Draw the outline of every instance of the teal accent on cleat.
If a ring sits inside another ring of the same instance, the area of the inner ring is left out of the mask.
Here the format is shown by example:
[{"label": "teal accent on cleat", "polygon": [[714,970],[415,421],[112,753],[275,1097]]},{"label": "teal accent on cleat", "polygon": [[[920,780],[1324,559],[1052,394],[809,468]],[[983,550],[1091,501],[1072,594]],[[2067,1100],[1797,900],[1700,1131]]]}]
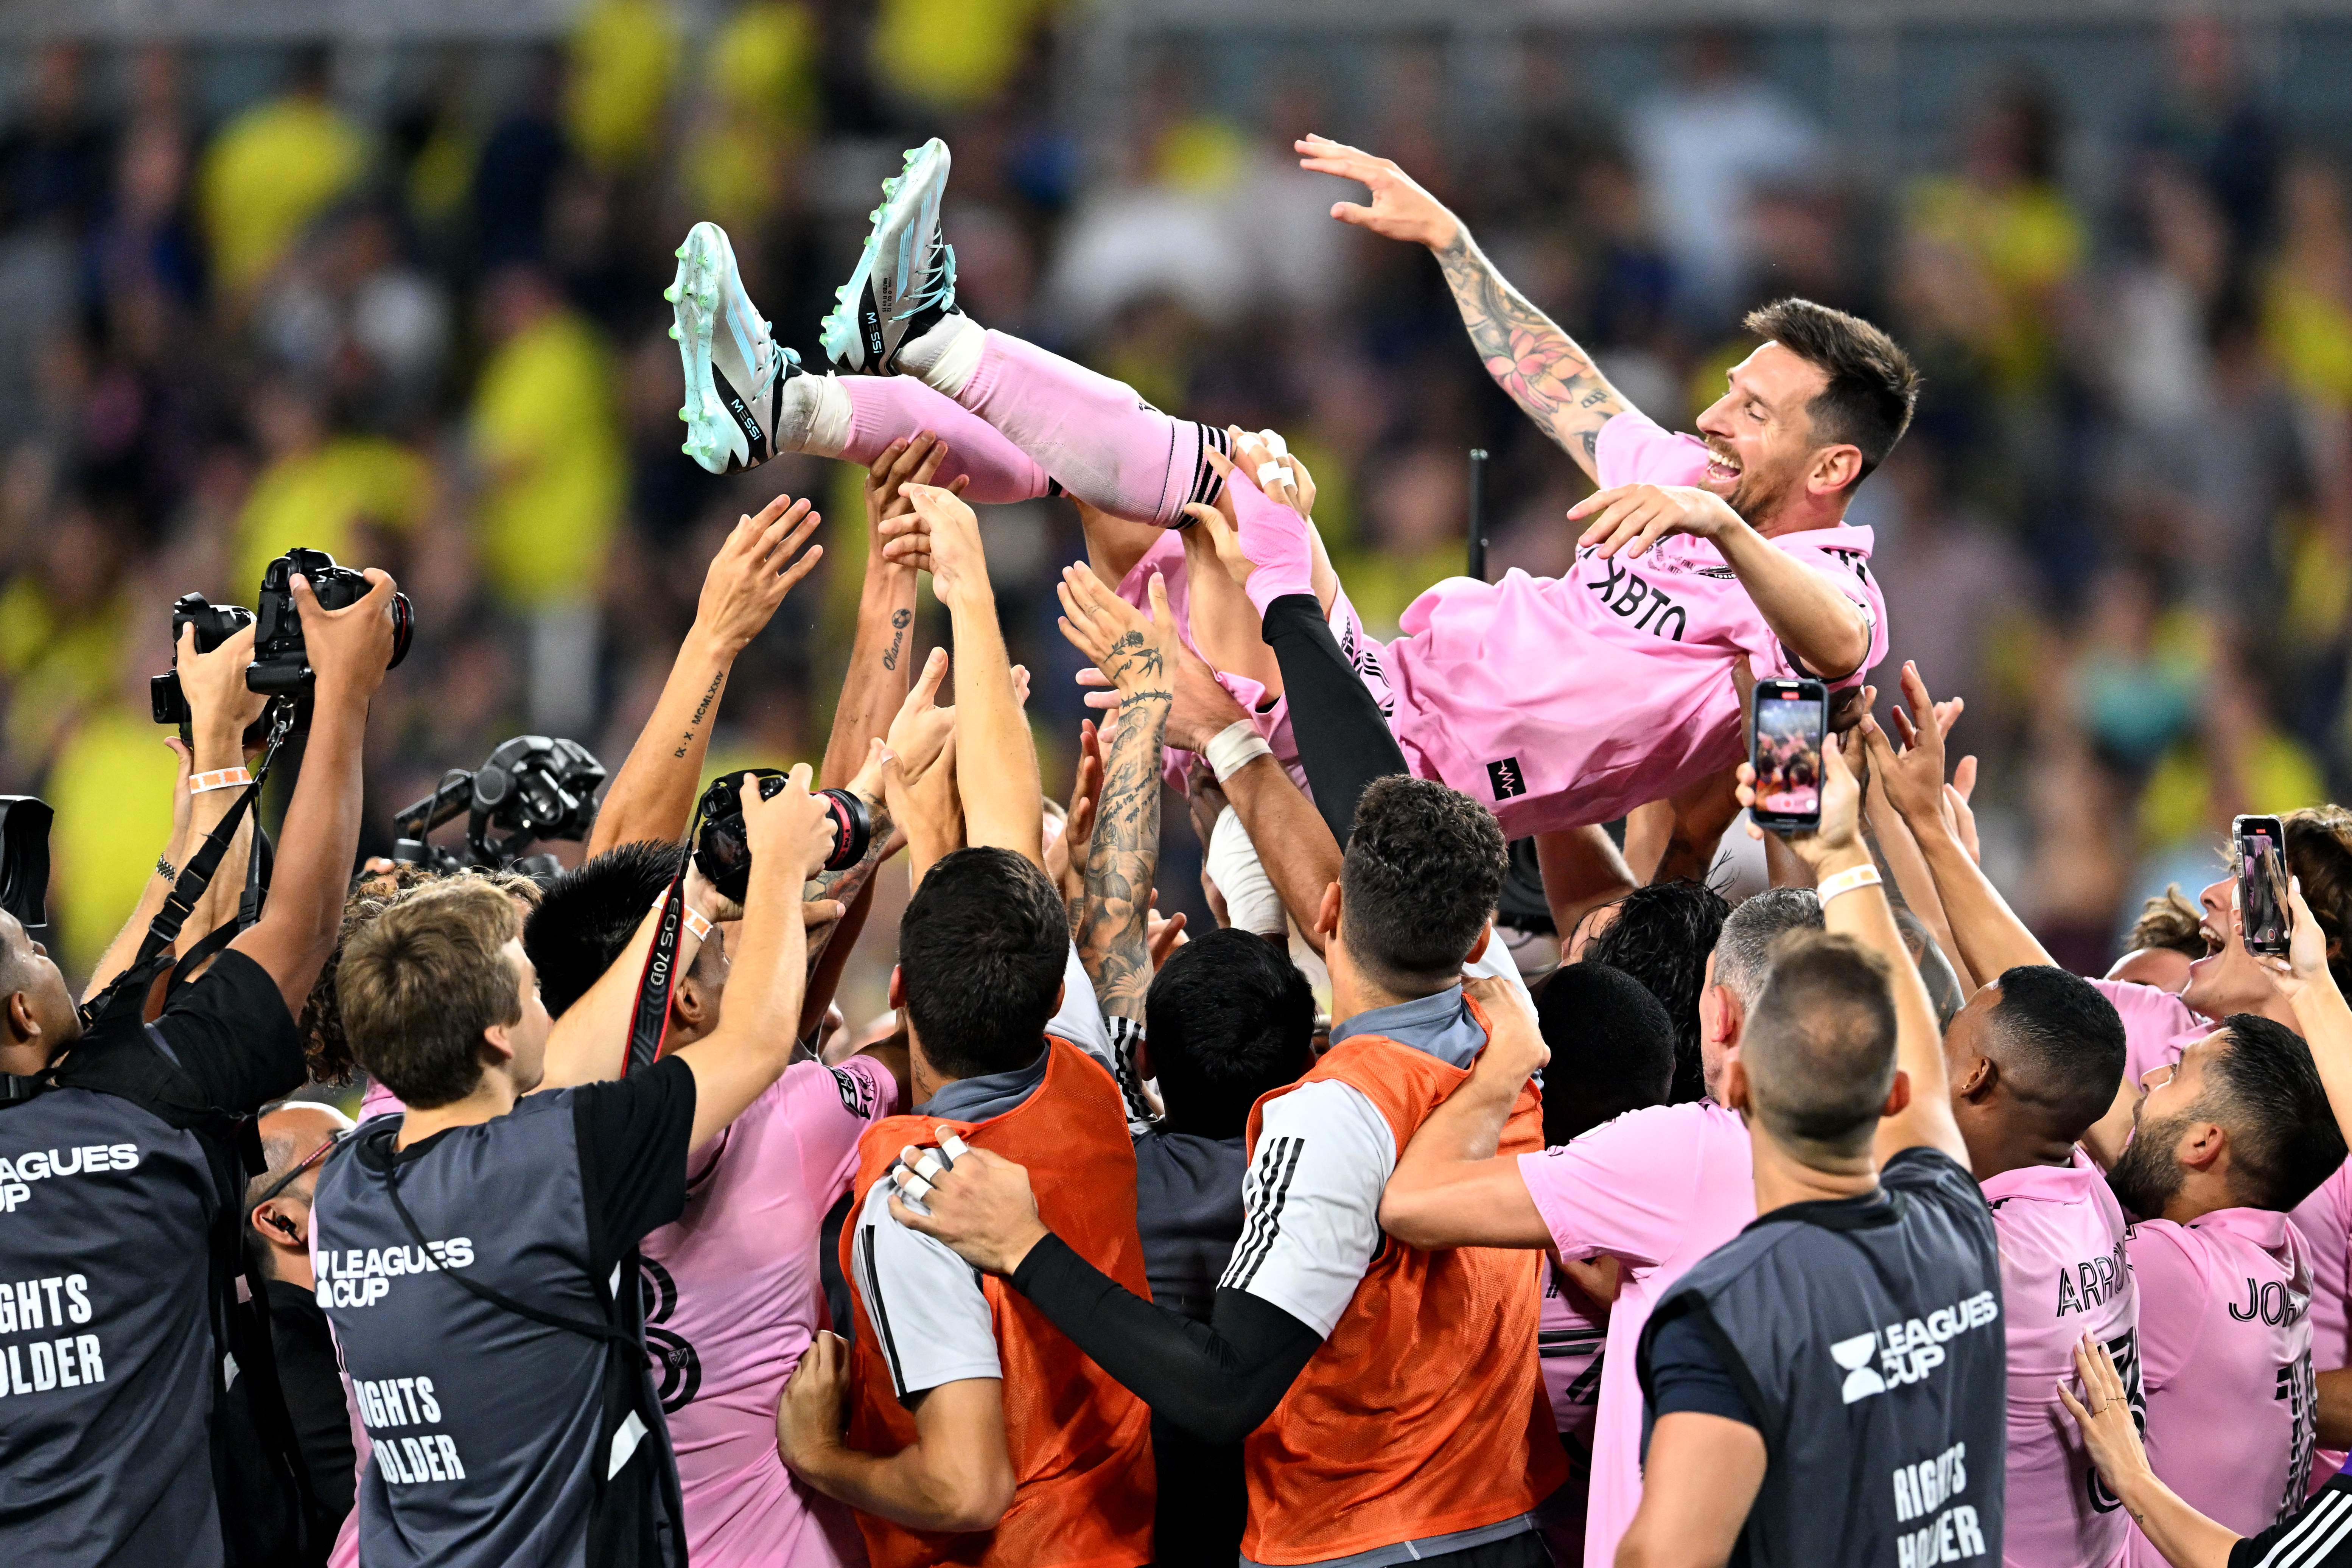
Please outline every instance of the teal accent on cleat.
[{"label": "teal accent on cleat", "polygon": [[786,404],[784,386],[801,373],[795,353],[775,343],[769,324],[745,293],[730,242],[719,226],[706,222],[696,224],[677,251],[677,274],[664,296],[674,307],[670,336],[679,344],[686,396],[678,413],[688,431],[681,450],[714,475],[755,468],[775,453],[776,423]]},{"label": "teal accent on cleat", "polygon": [[883,202],[869,216],[873,226],[856,268],[835,294],[835,308],[820,322],[819,343],[839,370],[866,374],[895,373],[901,346],[924,333],[954,306],[954,256],[940,235],[940,208],[951,162],[948,147],[936,138],[906,153],[901,172],[882,182]]}]

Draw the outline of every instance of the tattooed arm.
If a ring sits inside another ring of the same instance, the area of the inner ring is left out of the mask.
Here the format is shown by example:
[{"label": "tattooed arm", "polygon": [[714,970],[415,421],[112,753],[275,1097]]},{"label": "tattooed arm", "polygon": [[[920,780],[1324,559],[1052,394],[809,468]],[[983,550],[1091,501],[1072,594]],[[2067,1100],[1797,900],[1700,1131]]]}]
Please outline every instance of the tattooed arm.
[{"label": "tattooed arm", "polygon": [[1160,844],[1160,770],[1163,740],[1173,700],[1173,662],[1178,644],[1162,580],[1155,573],[1150,587],[1153,616],[1149,621],[1082,565],[1066,568],[1057,590],[1065,613],[1059,626],[1065,637],[1097,665],[1118,693],[1118,721],[1103,764],[1103,781],[1086,862],[1083,905],[1075,923],[1078,952],[1106,1016],[1140,1021],[1153,972],[1148,943],[1149,915]]},{"label": "tattooed arm", "polygon": [[1364,184],[1372,195],[1370,205],[1336,204],[1332,216],[1388,237],[1424,245],[1436,255],[1473,342],[1489,374],[1537,424],[1597,481],[1596,450],[1601,427],[1629,406],[1580,346],[1500,277],[1458,219],[1393,163],[1318,136],[1297,142],[1302,168]]},{"label": "tattooed arm", "polygon": [[624,842],[678,839],[687,832],[721,692],[737,655],[764,627],[788,592],[823,556],[822,545],[800,549],[822,521],[807,501],[780,495],[759,513],[742,518],[715,556],[707,574],[696,616],[650,719],[606,792],[584,854],[590,858]]}]

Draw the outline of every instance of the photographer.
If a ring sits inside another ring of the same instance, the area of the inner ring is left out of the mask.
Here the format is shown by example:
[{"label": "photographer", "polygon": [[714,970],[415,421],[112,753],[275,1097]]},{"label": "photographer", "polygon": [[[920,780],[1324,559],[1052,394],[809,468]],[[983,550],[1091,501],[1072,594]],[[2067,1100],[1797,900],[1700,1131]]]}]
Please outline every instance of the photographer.
[{"label": "photographer", "polygon": [[744,790],[744,821],[753,858],[727,1011],[711,1033],[625,1079],[538,1093],[551,1029],[513,900],[477,880],[457,879],[395,904],[348,942],[338,979],[343,1022],[359,1061],[407,1105],[404,1114],[373,1119],[321,1172],[313,1213],[320,1290],[373,1446],[358,1500],[360,1554],[371,1564],[678,1563],[686,1557],[677,1470],[647,1365],[635,1260],[638,1241],[685,1209],[690,1149],[708,1143],[772,1086],[789,1061],[806,962],[800,886],[830,848],[829,820],[802,766],[776,796]]},{"label": "photographer", "polygon": [[[254,1454],[215,1428],[229,1380],[227,1334],[247,1172],[234,1138],[236,1124],[304,1079],[295,1015],[333,943],[360,829],[362,748],[368,706],[394,651],[391,579],[371,571],[372,593],[341,611],[323,611],[302,576],[289,584],[315,681],[308,755],[286,817],[268,910],[148,1025],[132,996],[84,1025],[55,963],[13,917],[0,916],[0,1064],[8,1076],[0,1107],[0,1270],[11,1309],[0,1316],[0,1366],[8,1370],[6,1415],[0,1423],[0,1523],[17,1563],[285,1562],[288,1521],[262,1517],[292,1502],[228,1480]],[[228,681],[187,680],[198,773],[237,764],[244,707]],[[198,795],[192,829],[217,817],[226,788]]]}]

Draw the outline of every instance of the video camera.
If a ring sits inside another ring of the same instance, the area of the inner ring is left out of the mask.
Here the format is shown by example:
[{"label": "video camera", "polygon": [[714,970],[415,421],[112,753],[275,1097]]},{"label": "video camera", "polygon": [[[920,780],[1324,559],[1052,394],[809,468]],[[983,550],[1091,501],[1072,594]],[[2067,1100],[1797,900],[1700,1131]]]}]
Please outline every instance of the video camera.
[{"label": "video camera", "polygon": [[[474,867],[511,869],[534,877],[552,876],[560,868],[553,856],[522,853],[533,840],[585,840],[598,811],[594,794],[607,776],[603,765],[584,747],[571,740],[524,734],[499,744],[478,770],[450,769],[432,795],[396,812],[394,861],[447,871]],[[428,841],[431,832],[461,815],[467,816],[467,847],[470,859]]]},{"label": "video camera", "polygon": [[[249,624],[256,626],[254,658],[246,670],[247,689],[274,699],[291,699],[296,706],[291,732],[308,729],[313,676],[309,665],[299,616],[289,584],[293,574],[306,576],[321,608],[337,611],[362,601],[373,588],[363,574],[338,565],[326,552],[296,547],[272,561],[265,570],[254,610],[229,605],[213,605],[201,594],[185,594],[173,603],[172,628],[174,668],[151,679],[151,703],[154,722],[179,724],[183,740],[189,740],[191,716],[175,663],[182,627],[194,626],[196,652],[209,653]],[[395,593],[390,611],[394,626],[394,648],[386,668],[400,666],[409,649],[414,628],[413,607],[405,594]],[[261,744],[272,719],[268,713],[247,729],[244,740],[248,749]]]}]

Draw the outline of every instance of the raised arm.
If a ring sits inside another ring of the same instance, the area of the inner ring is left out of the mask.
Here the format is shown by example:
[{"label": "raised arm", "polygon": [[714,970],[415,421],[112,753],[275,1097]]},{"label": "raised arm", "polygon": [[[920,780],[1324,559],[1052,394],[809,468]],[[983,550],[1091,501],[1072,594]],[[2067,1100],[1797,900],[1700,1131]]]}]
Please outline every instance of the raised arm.
[{"label": "raised arm", "polygon": [[2023,921],[2016,916],[1969,853],[1947,805],[1944,734],[1934,703],[1915,666],[1906,662],[1901,675],[1905,704],[1894,713],[1904,744],[1899,752],[1872,717],[1860,722],[1872,768],[1924,860],[1961,962],[1981,983],[2019,965],[2050,965],[2053,961]]},{"label": "raised arm", "polygon": [[[911,512],[911,503],[901,491],[905,483],[929,484],[947,454],[945,442],[925,432],[908,440],[893,441],[871,464],[864,488],[867,529],[867,549],[855,640],[818,781],[821,787],[843,787],[866,764],[869,740],[884,736],[910,689],[918,574],[912,567],[890,559],[884,553],[885,522]],[[959,476],[949,489],[959,495],[969,483],[969,476]]]},{"label": "raised arm", "polygon": [[742,792],[745,828],[753,858],[729,986],[729,1004],[713,1033],[676,1053],[694,1073],[697,1085],[691,1146],[698,1146],[731,1122],[780,1077],[791,1059],[805,980],[806,952],[802,903],[803,882],[823,864],[832,836],[824,805],[810,795],[811,770],[803,763],[793,768],[786,789],[764,799],[747,774]]},{"label": "raised arm", "polygon": [[[2293,924],[2289,954],[2257,959],[2272,972],[2293,1007],[2339,1129],[2348,1143],[2352,1143],[2352,1010],[2339,990],[2327,962],[2328,939],[2304,899],[2298,878],[2290,880],[2289,898]],[[2242,911],[2233,908],[2231,920],[2242,940]]]},{"label": "raised arm", "polygon": [[189,854],[192,800],[189,791],[193,752],[173,735],[163,742],[176,757],[173,825],[155,869],[150,876],[132,911],[98,961],[83,989],[84,998],[94,998],[131,966],[156,914],[160,913]]},{"label": "raised arm", "polygon": [[369,703],[384,679],[394,643],[391,605],[395,587],[388,574],[368,569],[372,591],[357,603],[334,612],[320,608],[306,578],[295,575],[290,584],[314,679],[313,713],[303,763],[284,823],[269,900],[260,919],[230,945],[262,965],[278,984],[290,1014],[299,1017],[320,971],[335,946],[357,848],[362,808],[362,761]]},{"label": "raised arm", "polygon": [[1111,592],[1085,564],[1066,568],[1056,590],[1065,614],[1058,624],[1065,637],[1102,671],[1118,695],[1118,720],[1104,764],[1103,783],[1086,858],[1081,914],[1075,924],[1078,952],[1105,1015],[1140,1020],[1153,972],[1146,931],[1160,842],[1160,752],[1172,699],[1171,662],[1178,642],[1162,578],[1155,572],[1150,582],[1150,619]]},{"label": "raised arm", "polygon": [[957,678],[956,720],[959,785],[968,843],[1013,849],[1043,868],[1042,789],[1034,743],[1014,685],[973,512],[959,497],[939,488],[909,484],[903,488],[925,530],[929,550],[923,563],[933,574],[935,594],[950,613]]},{"label": "raised arm", "polygon": [[[175,659],[190,714],[192,785],[246,764],[243,737],[246,727],[262,716],[268,699],[248,689],[245,673],[253,658],[254,630],[249,624],[207,654],[195,651],[194,626],[184,627]],[[244,889],[258,812],[248,810],[215,875],[179,933],[175,951],[184,954],[222,925],[236,918]],[[245,787],[214,785],[190,795],[188,826],[182,848],[188,858],[215,831]]]},{"label": "raised arm", "polygon": [[[1875,881],[1841,891],[1833,887],[1822,908],[1828,931],[1850,936],[1877,954],[1887,965],[1896,1025],[1896,1067],[1908,1078],[1908,1101],[1895,1114],[1881,1118],[1875,1142],[1875,1156],[1881,1164],[1901,1151],[1924,1144],[1937,1148],[1966,1166],[1969,1157],[1952,1113],[1939,1026],[1932,1001],[1901,932],[1884,887]],[[1812,869],[1818,888],[1846,873],[1875,866],[1860,833],[1861,786],[1841,744],[1822,748],[1823,777],[1819,829],[1786,837],[1790,849]],[[1742,805],[1754,806],[1753,769],[1742,764],[1739,788]]]},{"label": "raised arm", "polygon": [[822,559],[823,546],[800,549],[822,521],[807,501],[779,495],[757,514],[742,517],[709,564],[694,620],[651,716],[606,792],[583,855],[591,858],[624,842],[679,839],[688,826],[721,694],[737,657],[766,625],[788,592]]},{"label": "raised arm", "polygon": [[1331,216],[1390,238],[1424,245],[1436,256],[1471,339],[1489,374],[1538,426],[1597,481],[1596,446],[1602,425],[1629,406],[1579,345],[1507,282],[1478,248],[1464,224],[1391,161],[1312,134],[1295,142],[1302,168],[1360,183],[1370,191],[1370,205],[1336,204]]}]

